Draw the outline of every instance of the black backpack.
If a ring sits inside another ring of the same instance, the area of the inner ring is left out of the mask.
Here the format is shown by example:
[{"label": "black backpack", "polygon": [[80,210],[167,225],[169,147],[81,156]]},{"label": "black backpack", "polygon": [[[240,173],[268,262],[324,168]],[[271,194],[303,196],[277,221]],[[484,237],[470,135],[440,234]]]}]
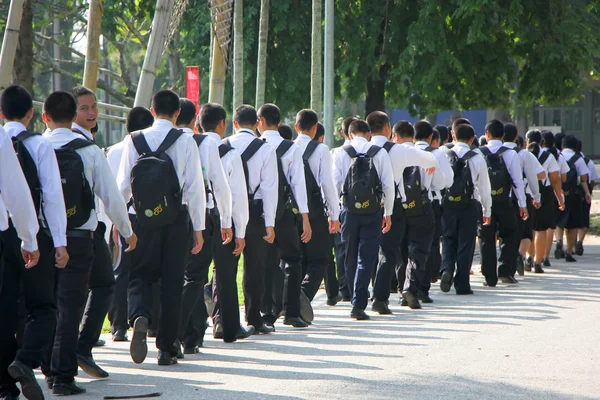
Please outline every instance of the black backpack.
[{"label": "black backpack", "polygon": [[[260,218],[263,214],[263,207],[262,200],[255,200],[254,197],[260,186],[260,183],[254,192],[251,192],[249,181],[249,172],[247,163],[258,151],[266,142],[255,137],[241,154],[241,159],[245,177],[249,204],[249,216],[256,218]],[[223,144],[231,149],[233,149],[228,139],[224,139]],[[231,150],[224,151],[223,155]],[[221,153],[222,144],[219,148]]]},{"label": "black backpack", "polygon": [[166,152],[182,134],[180,130],[172,128],[155,152],[151,150],[142,131],[133,132],[131,135],[134,146],[140,156],[131,170],[132,203],[136,212],[137,219],[141,225],[150,228],[156,228],[172,224],[177,218],[182,209],[182,192],[178,176],[172,160]]},{"label": "black backpack", "polygon": [[319,145],[318,142],[311,140],[307,145],[302,157],[304,165],[306,188],[307,192],[309,213],[312,215],[313,213],[323,214],[324,210],[324,205],[321,190],[311,169],[309,164],[309,160]]},{"label": "black backpack", "polygon": [[381,209],[382,189],[382,185],[374,164],[373,159],[382,148],[372,145],[366,153],[358,153],[352,145],[346,145],[342,147],[350,157],[351,161],[350,167],[343,186],[343,190],[342,194],[345,205],[349,212],[356,214],[373,214]]},{"label": "black backpack", "polygon": [[490,179],[492,199],[494,203],[509,203],[510,197],[510,193],[512,186],[512,180],[507,167],[502,156],[502,154],[512,149],[504,147],[500,147],[496,153],[491,152],[488,147],[484,146],[480,148],[488,167],[488,174]]},{"label": "black backpack", "polygon": [[286,152],[291,148],[294,142],[289,140],[283,140],[277,148],[276,153],[278,169],[279,183],[278,187],[279,191],[278,196],[278,201],[276,215],[276,219],[280,219],[283,215],[285,210],[288,208],[297,209],[292,190],[283,170],[281,159]]},{"label": "black backpack", "polygon": [[445,190],[442,201],[443,207],[456,210],[464,210],[468,205],[472,203],[472,198],[474,190],[474,184],[472,178],[471,170],[468,165],[468,161],[476,155],[476,152],[470,150],[465,153],[463,157],[459,157],[454,151],[447,151],[446,153],[449,159],[449,163],[454,173],[453,183],[451,187]]},{"label": "black backpack", "polygon": [[563,182],[562,186],[565,197],[568,196],[572,197],[573,196],[579,195],[580,191],[579,180],[577,169],[575,164],[581,157],[580,155],[575,153],[567,162],[570,169],[567,173],[567,177],[565,182]]},{"label": "black backpack", "polygon": [[83,160],[75,150],[95,145],[89,140],[77,138],[71,141],[60,148],[55,150],[62,183],[62,187],[67,217],[67,229],[70,230],[80,227],[86,223],[90,217],[90,214],[95,207],[95,203],[94,194],[85,175]]},{"label": "black backpack", "polygon": [[37,167],[29,152],[24,144],[25,140],[31,137],[40,135],[42,134],[27,131],[23,131],[16,136],[12,138],[12,143],[30,190],[36,212],[38,215],[41,210],[41,199],[42,195],[41,184],[39,180]]},{"label": "black backpack", "polygon": [[219,152],[219,156],[221,159],[234,148],[230,147],[232,146],[222,143],[221,143],[218,148]]},{"label": "black backpack", "polygon": [[413,166],[411,167],[406,167],[403,172],[403,180],[405,195],[406,197],[403,206],[406,216],[419,216],[423,214],[425,210],[425,205],[428,200],[428,195],[422,181],[421,171],[420,167]]}]

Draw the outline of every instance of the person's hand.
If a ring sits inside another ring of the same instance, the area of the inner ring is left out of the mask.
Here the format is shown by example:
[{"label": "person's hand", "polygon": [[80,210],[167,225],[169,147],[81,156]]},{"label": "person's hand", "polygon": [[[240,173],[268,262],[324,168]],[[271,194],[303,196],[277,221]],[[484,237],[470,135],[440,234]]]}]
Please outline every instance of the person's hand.
[{"label": "person's hand", "polygon": [[221,232],[223,243],[221,244],[225,245],[229,244],[233,238],[233,232],[232,228],[223,228],[222,227]]},{"label": "person's hand", "polygon": [[238,256],[242,253],[245,247],[246,243],[244,238],[236,238],[235,241],[235,248],[233,252],[233,255]]},{"label": "person's hand", "polygon": [[526,207],[521,207],[520,210],[520,216],[524,221],[528,219],[529,215]]},{"label": "person's hand", "polygon": [[590,194],[589,193],[585,195],[586,202],[589,204],[591,204],[592,200],[592,198]]},{"label": "person's hand", "polygon": [[535,202],[533,203],[534,207],[534,208],[538,209],[541,208],[541,202]]},{"label": "person's hand", "polygon": [[330,234],[339,233],[341,230],[341,228],[339,220],[337,221],[335,221],[329,220],[329,230]]},{"label": "person's hand", "polygon": [[120,235],[118,231],[115,226],[113,226],[112,233],[112,238],[115,245],[120,245]]},{"label": "person's hand", "polygon": [[55,265],[56,267],[61,269],[65,268],[70,258],[65,246],[63,246],[55,248],[55,259],[56,263]]},{"label": "person's hand", "polygon": [[565,206],[564,201],[561,197],[561,199],[559,199],[559,203],[558,207],[560,211],[564,211],[565,210]]},{"label": "person's hand", "polygon": [[425,170],[427,174],[427,175],[431,175],[435,173],[436,168],[434,167],[430,167],[432,168],[429,168]]},{"label": "person's hand", "polygon": [[391,218],[391,216],[385,216],[383,222],[382,234],[383,233],[387,233],[390,231],[392,223]]},{"label": "person's hand", "polygon": [[304,244],[305,243],[309,242],[312,236],[312,230],[309,219],[308,214],[302,214],[303,222],[303,232],[301,236],[301,240]]},{"label": "person's hand", "polygon": [[136,248],[137,244],[137,236],[135,233],[131,233],[133,234],[128,238],[125,239],[125,240],[128,245],[128,247],[123,251],[126,252],[130,252],[134,250]]},{"label": "person's hand", "polygon": [[266,236],[263,237],[263,239],[267,242],[271,244],[274,242],[275,236],[274,228],[272,227],[266,227]]},{"label": "person's hand", "polygon": [[193,236],[194,234],[194,245],[191,252],[195,255],[199,253],[202,249],[204,242],[202,231],[194,231]]},{"label": "person's hand", "polygon": [[483,217],[483,225],[487,226],[491,224],[491,218],[489,217]]},{"label": "person's hand", "polygon": [[32,252],[22,249],[21,248],[22,255],[25,262],[25,268],[28,269],[32,268],[32,267],[36,266],[39,261],[40,254],[39,250],[34,251]]}]

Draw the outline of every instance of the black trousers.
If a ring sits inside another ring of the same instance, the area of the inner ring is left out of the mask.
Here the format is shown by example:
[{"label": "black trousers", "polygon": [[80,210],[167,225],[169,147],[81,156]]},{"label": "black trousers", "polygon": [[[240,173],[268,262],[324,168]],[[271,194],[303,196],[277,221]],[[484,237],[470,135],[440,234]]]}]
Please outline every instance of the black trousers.
[{"label": "black trousers", "polygon": [[428,292],[431,286],[431,281],[435,280],[439,277],[441,264],[440,242],[442,231],[442,209],[439,200],[435,200],[431,202],[434,219],[434,227],[432,240],[430,253],[426,263],[427,272],[429,279],[424,281],[422,291]]},{"label": "black trousers", "polygon": [[[517,248],[515,244],[517,240],[517,223],[515,211],[511,202],[504,204],[498,204],[494,203],[492,206],[491,223],[488,225],[481,225],[479,231],[479,235],[481,247],[482,271],[487,283],[492,286],[497,284],[498,277],[508,277],[512,276],[512,271],[516,269]],[[497,260],[496,243],[496,232],[500,241],[500,258]]]},{"label": "black trousers", "polygon": [[[328,269],[333,263],[333,257],[330,238],[328,219],[323,210],[319,212],[310,213],[310,222],[312,230],[312,239],[307,243],[301,243],[302,257],[304,275],[304,279],[302,283],[302,289],[309,299],[312,301],[319,289],[320,285],[327,273]],[[333,297],[337,296],[337,291],[334,291]]]},{"label": "black trousers", "polygon": [[330,257],[329,260],[330,260],[327,266],[324,278],[326,292],[328,299],[334,299],[339,295],[340,291],[340,287],[338,278],[336,272],[336,264],[335,259],[333,255],[334,251],[333,244],[333,235],[329,234],[329,248],[328,253]]},{"label": "black trousers", "polygon": [[392,216],[392,225],[389,232],[382,235],[380,245],[379,262],[373,287],[373,298],[384,302],[389,300],[390,294],[391,282],[397,268],[403,263],[401,250],[404,239],[406,227],[404,212],[401,202],[397,202],[394,206],[394,212]]},{"label": "black trousers", "polygon": [[[120,261],[116,270],[114,270],[115,277],[114,294],[108,314],[108,318],[111,323],[111,332],[114,333],[118,330],[129,330],[128,315],[128,307],[127,292],[132,264],[132,258],[131,253],[123,252],[127,247],[125,240],[121,235],[120,240]],[[129,214],[129,218],[133,227],[135,223],[136,218],[135,214]]]},{"label": "black trousers", "polygon": [[89,291],[88,287],[92,265],[94,260],[94,244],[92,238],[67,237],[67,250],[70,257],[69,261],[64,269],[55,269],[56,301],[58,312],[55,334],[51,353],[46,356],[42,364],[42,372],[47,376],[53,376],[58,383],[71,383],[78,372],[78,364],[76,355],[80,324],[82,319]]},{"label": "black trousers", "polygon": [[335,264],[337,275],[339,291],[344,298],[350,299],[350,292],[348,287],[346,278],[345,273],[345,259],[346,255],[345,250],[345,246],[342,239],[341,232],[332,235],[333,239],[334,252],[335,258]]},{"label": "black trousers", "polygon": [[[56,307],[54,295],[54,249],[52,239],[44,232],[38,233],[37,238],[40,257],[38,264],[30,269],[26,269],[21,253],[21,242],[14,228],[10,226],[8,230],[0,233],[0,256],[4,265],[2,283],[0,290],[0,396],[9,394],[18,395],[20,391],[16,388],[16,383],[8,373],[7,368],[13,360],[18,360],[30,368],[35,369],[39,367],[45,354],[51,345],[56,322]],[[27,311],[27,318],[24,331],[22,345],[18,344],[15,336],[19,323],[19,302],[24,300]]]},{"label": "black trousers", "polygon": [[454,277],[454,285],[457,293],[464,293],[470,291],[470,270],[472,265],[478,224],[479,215],[478,208],[481,209],[480,204],[474,202],[463,210],[456,210],[445,207],[442,218],[442,250],[441,271],[449,271]]},{"label": "black trousers", "polygon": [[[402,252],[407,255],[407,262],[402,265],[398,270],[405,269],[405,277],[403,291],[409,291],[416,294],[420,291],[428,295],[428,288],[425,284],[426,280],[429,284],[429,277],[426,265],[428,257],[430,253],[433,233],[434,219],[431,203],[427,203],[423,214],[419,216],[406,216],[405,245]],[[402,284],[401,275],[397,274],[398,278],[399,286]]]},{"label": "black trousers", "polygon": [[267,254],[269,245],[263,238],[266,234],[264,218],[251,215],[246,230],[246,246],[243,253],[244,257],[243,289],[245,298],[245,311],[248,324],[257,327],[261,327],[263,323],[261,315],[265,293],[265,278],[267,259]]},{"label": "black trousers", "polygon": [[77,353],[86,356],[91,356],[91,352],[94,345],[98,340],[111,303],[114,291],[115,281],[112,258],[105,239],[106,225],[102,222],[98,222],[98,226],[94,234],[94,262],[92,266],[89,284],[89,292],[88,299],[84,315],[82,321],[80,334],[77,347]]},{"label": "black trousers", "polygon": [[181,304],[185,265],[192,246],[192,229],[188,211],[183,209],[172,225],[152,229],[142,226],[137,220],[134,226],[134,230],[138,237],[138,244],[132,255],[132,267],[128,288],[129,310],[129,321],[132,326],[135,319],[142,316],[152,320],[153,290],[153,284],[160,279],[160,303],[159,324],[156,342],[158,350],[174,352],[174,344],[178,336],[181,319]]}]

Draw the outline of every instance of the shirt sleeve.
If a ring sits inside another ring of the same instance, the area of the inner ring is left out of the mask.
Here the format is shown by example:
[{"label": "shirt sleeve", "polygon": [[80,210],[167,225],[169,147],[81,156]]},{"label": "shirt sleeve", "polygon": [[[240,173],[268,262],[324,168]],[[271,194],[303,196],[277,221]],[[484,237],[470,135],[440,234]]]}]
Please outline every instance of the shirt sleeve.
[{"label": "shirt sleeve", "polygon": [[131,170],[137,158],[137,153],[130,136],[127,136],[123,151],[120,165],[117,176],[117,185],[122,196],[128,202],[132,195],[130,176],[131,174]]},{"label": "shirt sleeve", "polygon": [[225,157],[229,157],[228,170],[227,172],[229,185],[231,190],[232,204],[232,218],[235,229],[235,234],[237,238],[245,238],[246,227],[249,220],[248,195],[243,166],[240,155],[235,150],[231,150]]},{"label": "shirt sleeve", "polygon": [[[472,172],[475,172],[475,177],[474,182],[478,191],[483,211],[483,216],[487,218],[491,217],[492,198],[491,195],[491,184],[490,182],[486,163],[482,156],[481,156],[471,158],[474,162],[470,165],[473,165]],[[474,161],[479,159],[479,162]]]},{"label": "shirt sleeve", "polygon": [[300,149],[297,144],[292,145],[293,150],[292,161],[289,165],[288,171],[286,173],[287,178],[290,183],[295,199],[299,209],[300,213],[308,213],[308,200],[307,196],[304,166]]},{"label": "shirt sleeve", "polygon": [[562,154],[559,154],[558,162],[560,167],[560,174],[562,175],[568,173],[570,169],[567,162],[565,158]]},{"label": "shirt sleeve", "polygon": [[443,188],[449,188],[453,185],[454,179],[454,172],[451,166],[448,158],[445,152],[441,150],[436,152],[436,156],[440,170],[443,175]]},{"label": "shirt sleeve", "polygon": [[506,162],[508,159],[508,170],[510,175],[512,179],[513,187],[513,192],[518,200],[518,204],[520,208],[524,208],[527,206],[524,188],[523,173],[518,155],[515,151],[509,151],[504,154],[508,156],[504,158]]},{"label": "shirt sleeve", "polygon": [[51,233],[55,247],[63,247],[67,245],[66,233],[67,225],[67,220],[61,178],[55,152],[49,141],[43,139],[38,147],[37,160],[39,171],[43,171],[43,173],[38,174],[42,191],[43,209],[43,214]]},{"label": "shirt sleeve", "polygon": [[340,207],[339,196],[333,179],[332,166],[332,157],[326,147],[319,147],[323,148],[319,171],[319,181],[321,184],[322,193],[326,201],[329,217],[332,221],[336,221],[339,219]]},{"label": "shirt sleeve", "polygon": [[391,163],[389,156],[385,150],[383,150],[378,152],[376,158],[380,161],[376,164],[382,185],[384,197],[383,200],[384,202],[385,216],[391,216],[393,212],[396,191],[395,184]]},{"label": "shirt sleeve", "polygon": [[592,181],[596,182],[598,179],[598,175],[594,162],[591,160],[588,161],[587,166],[590,172],[590,176],[589,180]]},{"label": "shirt sleeve", "polygon": [[544,169],[535,156],[531,153],[527,151],[524,158],[524,173],[526,178],[534,200],[536,202],[541,202],[541,196],[539,190],[539,181],[537,175],[545,171]]},{"label": "shirt sleeve", "polygon": [[221,226],[223,228],[231,228],[232,218],[232,200],[231,191],[220,158],[217,144],[211,139],[203,141],[208,147],[208,154],[209,172],[208,177],[210,181],[213,193],[215,197],[220,216]]},{"label": "shirt sleeve", "polygon": [[405,155],[406,159],[406,166],[415,166],[427,169],[429,168],[436,167],[436,160],[435,156],[431,153],[420,149],[415,147],[406,147]]},{"label": "shirt sleeve", "polygon": [[578,176],[588,175],[588,180],[589,178],[590,172],[586,164],[584,158],[580,157],[575,164],[577,170]]},{"label": "shirt sleeve", "polygon": [[187,203],[191,221],[195,232],[201,231],[205,229],[205,225],[206,197],[200,157],[197,144],[191,136],[183,135],[178,140],[188,141],[188,144],[184,143],[186,151],[183,158],[178,161],[184,163],[183,174],[183,185],[184,197]]},{"label": "shirt sleeve", "polygon": [[277,161],[275,151],[269,146],[262,146],[262,163],[261,176],[259,189],[263,203],[263,208],[266,227],[274,227],[275,223],[275,218],[278,201],[278,186]]},{"label": "shirt sleeve", "polygon": [[339,199],[341,195],[344,181],[344,176],[342,154],[341,156],[342,151],[333,151],[332,161],[333,169],[332,174],[335,187]]}]

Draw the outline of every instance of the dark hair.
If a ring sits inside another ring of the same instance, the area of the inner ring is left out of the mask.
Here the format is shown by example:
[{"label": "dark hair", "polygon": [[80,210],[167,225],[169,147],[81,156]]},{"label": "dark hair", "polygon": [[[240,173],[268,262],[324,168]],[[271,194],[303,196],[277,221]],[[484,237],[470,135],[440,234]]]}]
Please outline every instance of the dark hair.
[{"label": "dark hair", "polygon": [[472,149],[482,147],[480,146],[484,146],[480,144],[479,140],[473,140],[472,145],[471,143],[471,147]]},{"label": "dark hair", "polygon": [[176,121],[177,126],[183,125],[187,126],[195,119],[196,115],[196,106],[193,102],[186,98],[180,98],[180,113]]},{"label": "dark hair", "polygon": [[98,125],[97,123],[90,129],[90,133],[95,134],[98,132]]},{"label": "dark hair", "polygon": [[390,120],[387,114],[381,111],[374,111],[368,115],[366,120],[370,127],[372,132],[378,132],[376,133],[382,132],[386,125],[390,125]]},{"label": "dark hair", "polygon": [[233,117],[233,121],[237,122],[241,126],[253,126],[257,124],[258,119],[256,110],[252,106],[243,104],[237,107],[234,112]]},{"label": "dark hair", "polygon": [[453,129],[454,135],[457,141],[466,142],[467,142],[473,138],[474,138],[475,134],[473,127],[469,124],[464,123],[466,124],[460,124],[456,126],[453,126]]},{"label": "dark hair", "polygon": [[87,88],[83,86],[76,86],[72,88],[67,91],[76,99],[76,102],[78,102],[79,97],[87,95],[92,95],[96,100],[96,96],[94,92]]},{"label": "dark hair", "polygon": [[459,125],[466,124],[471,126],[471,122],[468,119],[464,118],[460,117],[462,118],[458,118],[452,122],[452,131],[455,132],[456,128]]},{"label": "dark hair", "polygon": [[438,140],[440,140],[440,135],[439,131],[435,128],[433,128],[432,138],[432,142]]},{"label": "dark hair", "polygon": [[152,107],[154,111],[156,116],[167,116],[171,117],[180,109],[180,105],[179,96],[174,92],[170,90],[161,90],[154,95],[152,101]]},{"label": "dark hair", "polygon": [[435,128],[438,132],[439,133],[439,137],[441,144],[446,144],[444,143],[448,142],[449,137],[449,133],[448,128],[444,125],[436,125]]},{"label": "dark hair", "polygon": [[554,134],[551,131],[545,130],[543,132],[542,130],[543,145],[544,147],[549,148],[553,147],[555,143],[555,138]]},{"label": "dark hair", "polygon": [[48,114],[53,121],[59,123],[65,123],[73,121],[77,114],[77,103],[74,97],[69,92],[61,91],[55,91],[46,98],[43,109],[46,114]]},{"label": "dark hair", "polygon": [[201,108],[198,117],[197,121],[199,121],[203,131],[208,132],[214,131],[221,121],[224,121],[226,118],[226,112],[224,108],[220,104],[212,103],[205,103]]},{"label": "dark hair", "polygon": [[358,118],[354,117],[348,117],[343,120],[341,128],[345,135],[348,135],[349,133],[349,127],[351,123],[358,120]]},{"label": "dark hair", "polygon": [[280,109],[274,104],[269,103],[262,105],[258,111],[258,118],[264,118],[268,126],[274,126],[279,124],[281,120],[281,116]]},{"label": "dark hair", "polygon": [[370,132],[370,128],[367,122],[363,120],[356,120],[350,124],[349,129],[349,134],[366,134]]},{"label": "dark hair", "polygon": [[424,140],[428,138],[432,135],[433,131],[433,127],[432,126],[428,121],[423,120],[418,122],[414,125],[414,132],[415,130],[414,138],[417,140]]},{"label": "dark hair", "polygon": [[574,149],[578,152],[581,152],[582,150],[582,141],[578,139],[577,138],[577,142],[576,149]]},{"label": "dark hair", "polygon": [[526,136],[528,142],[533,143],[537,143],[539,146],[542,142],[542,134],[539,130],[535,129],[534,129],[527,131]]},{"label": "dark hair", "polygon": [[529,152],[530,152],[537,158],[538,158],[541,151],[541,149],[540,145],[536,142],[533,142],[529,144],[527,148]]},{"label": "dark hair", "polygon": [[525,145],[524,140],[522,136],[518,136],[516,140],[517,146],[522,149],[523,149]]},{"label": "dark hair", "polygon": [[478,142],[480,146],[484,146],[488,144],[487,139],[484,135],[483,135],[479,137]]},{"label": "dark hair", "polygon": [[558,150],[562,150],[563,148],[563,141],[566,135],[562,132],[560,133],[559,133],[554,136],[555,142],[555,146]]},{"label": "dark hair", "polygon": [[307,109],[303,109],[297,113],[296,118],[296,123],[300,131],[307,131],[313,128],[318,122],[318,115],[313,110]]},{"label": "dark hair", "polygon": [[28,91],[24,87],[17,85],[11,85],[5,89],[0,97],[0,108],[7,120],[22,120],[33,107],[32,97]]},{"label": "dark hair", "polygon": [[150,127],[154,123],[154,118],[151,112],[147,108],[138,106],[131,109],[128,114],[126,124],[126,128],[129,134],[130,133]]},{"label": "dark hair", "polygon": [[293,140],[293,130],[289,125],[285,124],[282,124],[278,126],[278,131],[280,135],[283,139],[289,140]]},{"label": "dark hair", "polygon": [[514,142],[518,136],[518,132],[517,128],[514,124],[510,123],[506,123],[508,124],[504,124],[504,142]]},{"label": "dark hair", "polygon": [[576,150],[577,145],[577,141],[578,139],[573,135],[567,135],[563,140],[562,145],[563,149],[567,149]]},{"label": "dark hair", "polygon": [[401,120],[396,123],[393,128],[393,132],[396,134],[401,138],[413,138],[414,136],[414,128],[412,124],[408,121],[404,120]]},{"label": "dark hair", "polygon": [[312,139],[316,141],[317,141],[322,137],[325,135],[325,129],[323,124],[319,123],[317,125],[317,130],[314,138]]},{"label": "dark hair", "polygon": [[504,125],[501,121],[497,120],[494,119],[487,123],[485,127],[485,133],[490,132],[491,137],[494,139],[502,139],[504,135]]},{"label": "dark hair", "polygon": [[195,130],[199,133],[204,133],[204,129],[202,128],[200,114],[196,117],[196,119],[194,125]]}]

